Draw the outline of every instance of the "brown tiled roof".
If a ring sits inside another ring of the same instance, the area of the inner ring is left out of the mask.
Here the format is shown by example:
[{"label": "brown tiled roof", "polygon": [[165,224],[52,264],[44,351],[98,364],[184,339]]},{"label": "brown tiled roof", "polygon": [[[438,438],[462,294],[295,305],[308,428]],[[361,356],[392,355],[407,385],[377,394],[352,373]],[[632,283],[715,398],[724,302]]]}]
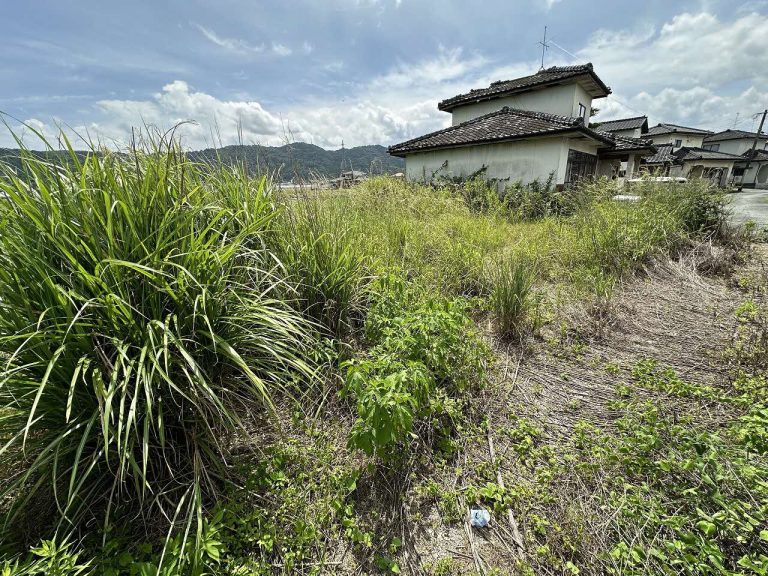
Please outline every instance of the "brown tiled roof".
[{"label": "brown tiled roof", "polygon": [[[704,142],[712,142],[739,139],[753,139],[759,135],[755,132],[751,132],[729,129],[724,131],[709,135],[704,138]],[[761,133],[759,136],[760,139],[768,139],[768,134]]]},{"label": "brown tiled roof", "polygon": [[661,123],[649,129],[647,133],[649,136],[673,133],[680,133],[701,134],[708,135],[713,133],[711,131],[695,128],[688,127],[667,123]]},{"label": "brown tiled roof", "polygon": [[595,97],[607,96],[611,91],[594,72],[592,64],[588,64],[560,67],[550,67],[530,76],[504,81],[493,82],[488,88],[474,89],[468,93],[455,96],[442,101],[438,105],[438,110],[449,111],[460,105],[498,98],[521,92],[527,91],[533,88],[553,84],[557,84],[569,79],[583,77],[587,80],[592,89],[591,94]]},{"label": "brown tiled roof", "polygon": [[687,160],[740,160],[741,156],[717,151],[706,150],[702,148],[692,147],[682,147],[674,153],[677,158],[682,161]]},{"label": "brown tiled roof", "polygon": [[538,112],[521,110],[505,107],[500,110],[439,131],[435,132],[389,147],[389,153],[396,156],[404,156],[409,153],[435,149],[490,143],[571,132],[579,132],[612,147],[614,142],[610,135],[598,133],[586,127],[581,117],[568,117]]},{"label": "brown tiled roof", "polygon": [[648,128],[646,115],[636,117],[613,120],[602,122],[595,128],[597,131],[606,132],[629,130],[645,127],[646,132]]},{"label": "brown tiled roof", "polygon": [[642,160],[646,164],[662,164],[673,163],[677,160],[672,151],[672,144],[667,144],[665,145],[656,145],[657,152],[652,156],[647,157]]}]

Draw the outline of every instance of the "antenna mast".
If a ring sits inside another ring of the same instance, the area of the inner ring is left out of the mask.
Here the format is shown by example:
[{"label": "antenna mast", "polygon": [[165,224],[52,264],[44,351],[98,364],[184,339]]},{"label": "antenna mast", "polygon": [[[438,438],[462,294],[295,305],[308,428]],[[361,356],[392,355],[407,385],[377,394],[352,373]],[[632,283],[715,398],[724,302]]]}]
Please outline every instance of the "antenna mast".
[{"label": "antenna mast", "polygon": [[537,42],[542,46],[541,61],[541,67],[539,71],[544,70],[544,63],[545,51],[549,48],[549,44],[547,42],[547,26],[544,26],[544,32],[543,41]]}]

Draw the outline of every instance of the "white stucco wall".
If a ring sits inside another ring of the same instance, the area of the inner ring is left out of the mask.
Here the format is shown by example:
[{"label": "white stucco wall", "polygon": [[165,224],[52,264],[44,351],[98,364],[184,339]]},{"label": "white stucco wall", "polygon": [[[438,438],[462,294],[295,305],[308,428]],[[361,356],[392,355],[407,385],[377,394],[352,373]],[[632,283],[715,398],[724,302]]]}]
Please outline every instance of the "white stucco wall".
[{"label": "white stucco wall", "polygon": [[[510,182],[518,181],[529,183],[537,179],[543,181],[549,177],[550,173],[555,172],[555,183],[562,184],[565,178],[569,148],[595,155],[598,146],[591,140],[563,137],[551,137],[503,143],[462,147],[411,154],[406,157],[406,177],[412,181],[429,181],[438,169],[437,176],[458,177],[467,177],[487,165],[485,177],[491,179],[506,179]],[[446,169],[440,170],[446,160],[447,164]]]},{"label": "white stucco wall", "polygon": [[[673,151],[681,147],[702,147],[704,135],[698,135],[675,133],[670,134],[665,134],[653,136],[650,136],[654,144],[658,145],[663,144],[673,144]],[[674,146],[676,140],[682,140],[681,146]]]},{"label": "white stucco wall", "polygon": [[616,130],[611,131],[611,133],[617,135],[625,137],[634,138],[639,138],[643,137],[642,133],[640,128],[634,128],[636,129]]},{"label": "white stucco wall", "polygon": [[452,111],[452,125],[456,125],[478,117],[501,109],[506,106],[513,108],[543,112],[567,116],[578,116],[579,102],[587,108],[587,121],[592,100],[591,96],[578,84],[569,84],[550,87],[487,101],[460,106]]},{"label": "white stucco wall", "polygon": [[552,172],[558,172],[562,151],[567,157],[567,150],[564,146],[564,138],[560,137],[446,149],[413,154],[406,157],[406,177],[412,181],[429,181],[434,173],[447,161],[446,168],[438,172],[437,176],[456,177],[467,177],[484,166],[489,166],[484,177],[492,179],[502,179],[509,178],[509,182],[520,180],[525,184],[537,179],[545,181]]}]

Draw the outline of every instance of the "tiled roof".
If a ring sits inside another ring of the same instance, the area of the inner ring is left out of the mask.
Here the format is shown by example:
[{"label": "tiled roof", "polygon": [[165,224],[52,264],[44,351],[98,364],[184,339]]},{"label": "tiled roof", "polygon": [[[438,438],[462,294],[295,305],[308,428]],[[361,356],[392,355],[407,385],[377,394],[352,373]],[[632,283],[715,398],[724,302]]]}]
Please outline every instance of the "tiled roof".
[{"label": "tiled roof", "polygon": [[609,133],[608,136],[615,142],[615,149],[620,151],[650,149],[655,151],[656,147],[650,139],[632,138]]},{"label": "tiled roof", "polygon": [[390,147],[389,153],[396,156],[403,156],[408,153],[451,147],[489,143],[570,132],[579,132],[612,147],[615,141],[609,135],[597,133],[584,125],[581,117],[568,117],[504,107],[500,110],[439,131],[434,132]]},{"label": "tiled roof", "polygon": [[741,156],[717,151],[706,150],[702,148],[690,147],[684,147],[679,149],[675,152],[675,156],[681,161],[688,160],[740,160]]},{"label": "tiled roof", "polygon": [[530,76],[504,81],[493,82],[488,88],[474,89],[467,93],[455,96],[442,101],[438,105],[439,110],[448,111],[463,104],[498,98],[525,91],[535,87],[559,83],[568,79],[586,76],[591,84],[593,97],[607,96],[611,91],[594,72],[592,64],[588,64],[560,67],[550,67]]},{"label": "tiled roof", "polygon": [[704,134],[705,135],[712,134],[711,131],[695,128],[688,127],[667,123],[661,123],[649,129],[647,133],[650,136],[663,134],[676,133]]},{"label": "tiled roof", "polygon": [[[754,139],[758,134],[754,132],[750,132],[739,130],[729,129],[724,131],[709,135],[704,138],[704,142],[712,142],[739,139]],[[762,134],[758,135],[760,139],[768,139],[768,134]]]},{"label": "tiled roof", "polygon": [[740,156],[744,159],[741,161],[748,160],[752,160],[763,161],[768,160],[768,150],[756,148],[755,150],[747,150]]},{"label": "tiled roof", "polygon": [[645,116],[628,118],[606,121],[599,124],[596,128],[596,130],[606,132],[629,130],[645,127],[647,131],[647,117]]},{"label": "tiled roof", "polygon": [[674,163],[677,159],[672,152],[672,147],[671,143],[666,145],[656,145],[657,151],[653,156],[646,157],[642,161],[647,164],[661,164]]}]

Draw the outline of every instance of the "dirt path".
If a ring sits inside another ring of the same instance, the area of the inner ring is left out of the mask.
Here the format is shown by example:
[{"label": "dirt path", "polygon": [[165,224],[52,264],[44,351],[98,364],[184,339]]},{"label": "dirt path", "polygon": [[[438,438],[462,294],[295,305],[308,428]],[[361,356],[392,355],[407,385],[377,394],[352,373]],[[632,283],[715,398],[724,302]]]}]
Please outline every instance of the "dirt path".
[{"label": "dirt path", "polygon": [[[498,459],[492,463],[484,434],[477,434],[467,442],[463,461],[456,467],[461,470],[498,466],[502,471],[514,469],[506,460],[516,458],[515,442],[507,432],[521,414],[541,424],[551,439],[570,435],[576,422],[583,419],[610,427],[616,416],[611,410],[611,402],[616,399],[617,384],[632,385],[632,368],[640,361],[649,358],[671,367],[686,381],[718,386],[727,378],[723,353],[731,341],[737,323],[734,311],[748,297],[744,289],[753,278],[768,275],[768,245],[756,246],[749,262],[739,265],[728,276],[704,276],[698,273],[693,258],[656,265],[617,288],[608,324],[598,325],[585,314],[573,314],[573,321],[558,333],[552,331],[523,355],[517,347],[497,344],[496,350],[501,362],[498,379],[491,388],[482,408],[491,421],[489,429]],[[498,574],[515,574],[511,568],[517,557],[509,523],[503,515],[494,517],[491,529],[469,531],[464,523],[445,523],[438,505],[426,512],[422,534],[415,547],[422,564],[433,566],[442,559],[455,568],[445,574],[476,573],[478,563],[486,574],[495,567],[504,567]],[[443,487],[447,493],[461,487],[465,479],[448,474]],[[521,531],[530,530],[531,526],[521,526]]]}]

